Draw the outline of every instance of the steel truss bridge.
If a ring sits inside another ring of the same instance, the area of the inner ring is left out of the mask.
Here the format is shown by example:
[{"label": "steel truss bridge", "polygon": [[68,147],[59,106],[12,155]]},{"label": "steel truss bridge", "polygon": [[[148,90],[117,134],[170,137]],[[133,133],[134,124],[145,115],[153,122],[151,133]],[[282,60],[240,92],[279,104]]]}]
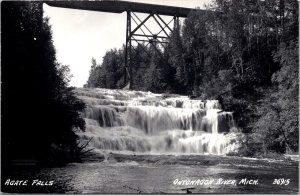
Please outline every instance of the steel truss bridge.
[{"label": "steel truss bridge", "polygon": [[[108,0],[98,1],[46,1],[45,3],[53,7],[57,7],[83,10],[105,12],[116,13],[120,13],[127,12],[126,38],[125,49],[124,81],[124,85],[127,84],[127,77],[129,78],[130,88],[133,84],[132,65],[133,60],[132,57],[132,49],[135,49],[132,45],[133,41],[144,48],[151,44],[159,54],[160,50],[157,48],[160,46],[164,48],[168,42],[169,35],[179,23],[179,17],[186,18],[191,11],[196,9],[171,6],[151,4],[131,2],[124,1]],[[149,29],[151,28],[145,23],[152,17],[161,29],[158,33],[153,33],[153,29]],[[145,19],[140,19],[136,13],[142,13],[147,15]],[[168,22],[161,16],[171,16],[172,20]],[[137,26],[132,29],[132,22],[134,22]],[[144,27],[144,30],[141,28]]]}]

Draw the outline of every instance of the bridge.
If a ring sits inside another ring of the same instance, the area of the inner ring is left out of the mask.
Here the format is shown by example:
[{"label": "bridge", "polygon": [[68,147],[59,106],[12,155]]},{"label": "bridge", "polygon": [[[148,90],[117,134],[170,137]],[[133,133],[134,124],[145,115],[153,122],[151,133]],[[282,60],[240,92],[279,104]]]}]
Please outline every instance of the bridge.
[{"label": "bridge", "polygon": [[[131,87],[133,83],[132,74],[132,57],[131,53],[132,49],[132,43],[134,42],[142,46],[142,48],[146,47],[150,44],[155,48],[157,52],[160,52],[157,47],[160,46],[164,47],[168,42],[169,34],[179,23],[179,17],[187,17],[189,13],[195,9],[171,6],[132,2],[111,0],[102,0],[98,1],[46,1],[45,3],[50,6],[63,8],[78,9],[83,10],[105,12],[116,13],[120,13],[127,12],[126,38],[125,49],[124,81],[126,85],[128,76],[130,85]],[[154,19],[160,28],[160,31],[157,33],[153,33],[149,26],[148,27],[146,23],[150,18]],[[141,20],[136,13],[142,13],[147,14],[147,18]],[[172,21],[166,22],[162,16],[173,16]],[[131,30],[131,23],[134,22],[137,26]],[[198,10],[202,12],[207,12],[204,10]],[[171,24],[173,24],[173,28],[171,28]],[[147,43],[145,45],[140,43]],[[141,28],[144,27],[144,30]]]}]

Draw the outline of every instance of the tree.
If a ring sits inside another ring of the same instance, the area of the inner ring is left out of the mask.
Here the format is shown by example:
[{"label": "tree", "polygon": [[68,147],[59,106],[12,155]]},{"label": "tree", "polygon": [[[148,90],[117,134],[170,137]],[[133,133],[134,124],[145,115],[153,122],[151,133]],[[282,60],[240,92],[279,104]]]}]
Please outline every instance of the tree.
[{"label": "tree", "polygon": [[288,44],[284,43],[281,44],[279,50],[274,53],[274,60],[280,64],[280,70],[273,74],[272,81],[275,87],[268,93],[267,93],[262,105],[258,110],[260,117],[256,124],[256,131],[263,136],[266,147],[270,150],[278,152],[293,151],[298,151],[299,142],[298,138],[299,132],[299,119],[298,121],[299,113],[299,106],[298,99],[299,83],[298,76],[299,72],[298,67],[299,63],[298,54],[298,39],[291,41]]},{"label": "tree", "polygon": [[[106,79],[102,76],[100,76],[101,72],[101,67],[98,65],[97,64],[96,60],[93,58],[92,57],[91,64],[92,62],[91,68],[89,73],[89,77],[87,83],[87,87],[102,87],[106,85],[105,82],[106,81],[102,81]],[[99,80],[102,79],[101,81]]]},{"label": "tree", "polygon": [[[74,160],[75,156],[72,156],[72,151],[76,150],[76,141],[77,137],[74,131],[78,129],[84,130],[85,126],[84,120],[80,117],[80,113],[84,108],[84,104],[78,99],[74,95],[71,88],[68,88],[68,67],[59,64],[56,60],[52,37],[51,27],[49,26],[48,19],[43,20],[43,15],[42,2],[17,2],[7,1],[1,3],[2,19],[2,92],[2,148],[3,154],[2,159],[6,160],[18,158],[31,158],[39,160],[39,162],[58,163],[63,163]],[[56,156],[59,152],[52,147],[57,146],[64,154],[61,156]]]},{"label": "tree", "polygon": [[98,87],[116,89],[114,88],[119,88],[121,84],[121,80],[123,80],[123,58],[123,50],[119,50],[113,49],[105,53],[103,60],[103,61],[101,65],[97,65],[95,59],[92,59],[92,64],[88,81],[87,82],[87,86],[90,87]]}]

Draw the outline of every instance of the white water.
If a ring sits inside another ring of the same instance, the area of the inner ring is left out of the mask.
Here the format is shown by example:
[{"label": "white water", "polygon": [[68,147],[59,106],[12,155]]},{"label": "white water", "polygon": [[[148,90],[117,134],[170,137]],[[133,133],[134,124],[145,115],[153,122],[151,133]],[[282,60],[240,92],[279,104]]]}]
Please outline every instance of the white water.
[{"label": "white water", "polygon": [[88,140],[92,137],[93,138],[88,146],[101,150],[124,152],[132,151],[139,153],[164,154],[207,154],[223,154],[227,152],[228,141],[224,133],[229,131],[234,125],[232,113],[220,111],[220,106],[217,100],[209,100],[205,101],[197,100],[191,100],[187,96],[156,94],[149,92],[119,90],[99,89],[76,89],[77,96],[85,102],[87,106],[83,115],[86,121],[86,132],[78,134],[82,140]]}]

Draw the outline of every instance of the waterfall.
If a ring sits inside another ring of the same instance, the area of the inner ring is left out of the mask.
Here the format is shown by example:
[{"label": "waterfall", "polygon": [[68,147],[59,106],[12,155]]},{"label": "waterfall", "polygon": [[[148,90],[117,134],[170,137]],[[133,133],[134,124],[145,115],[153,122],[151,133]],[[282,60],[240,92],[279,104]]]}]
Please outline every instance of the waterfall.
[{"label": "waterfall", "polygon": [[226,153],[227,140],[223,132],[229,132],[234,125],[234,121],[231,112],[225,112],[221,110],[218,100],[193,100],[185,96],[165,94],[156,94],[148,92],[121,90],[79,88],[75,90],[76,95],[86,103],[86,109],[82,114],[86,122],[86,131],[78,134],[81,140],[88,140],[93,137],[88,146],[101,150],[125,152],[129,151],[153,154],[222,154]]}]

